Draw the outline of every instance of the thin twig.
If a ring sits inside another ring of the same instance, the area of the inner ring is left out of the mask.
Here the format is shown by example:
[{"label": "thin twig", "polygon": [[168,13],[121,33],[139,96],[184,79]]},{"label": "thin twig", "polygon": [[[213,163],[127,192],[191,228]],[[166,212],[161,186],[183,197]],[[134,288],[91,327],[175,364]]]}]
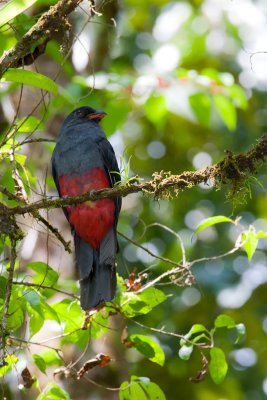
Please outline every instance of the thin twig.
[{"label": "thin twig", "polygon": [[184,338],[184,335],[180,334],[179,334],[172,332],[165,331],[163,327],[160,329],[155,328],[151,327],[150,327],[139,322],[134,319],[131,318],[128,320],[135,324],[145,329],[158,333],[163,334],[167,336],[170,336],[175,337],[180,339]]},{"label": "thin twig", "polygon": [[85,347],[85,348],[81,354],[75,361],[70,364],[70,368],[74,368],[74,366],[78,364],[82,359],[85,355],[89,347],[89,345],[91,342],[91,330],[89,330],[89,336],[88,341]]},{"label": "thin twig", "polygon": [[32,215],[47,227],[62,244],[64,247],[65,251],[66,251],[71,254],[72,252],[70,246],[71,242],[66,242],[65,240],[57,228],[52,225],[44,218],[37,212],[32,212]]},{"label": "thin twig", "polygon": [[48,342],[52,340],[61,339],[68,336],[72,335],[72,334],[80,331],[84,329],[80,328],[78,328],[73,331],[65,333],[59,334],[61,335],[56,335],[56,336],[45,339],[39,342],[40,346],[41,345]]},{"label": "thin twig", "polygon": [[[84,379],[90,383],[98,387],[106,390],[111,391],[117,392],[121,390],[121,388],[115,388],[107,387],[98,383],[84,375],[83,378]],[[123,388],[123,390],[125,390],[132,385],[130,385],[129,383],[129,385]]]},{"label": "thin twig", "polygon": [[194,265],[201,262],[208,261],[217,260],[225,257],[229,255],[233,254],[242,248],[246,240],[242,241],[240,241],[235,243],[235,247],[227,252],[217,256],[208,257],[204,257],[199,259],[196,259],[190,262],[190,268]]},{"label": "thin twig", "polygon": [[[40,342],[35,342],[27,340],[26,340],[12,336],[9,336],[9,340],[11,341],[24,343],[28,345],[36,345],[47,348],[55,350],[60,356],[60,352],[62,352],[62,349],[47,345],[39,343]],[[12,345],[13,346],[14,346],[13,342]]]},{"label": "thin twig", "polygon": [[131,239],[122,233],[120,232],[118,232],[118,236],[119,235],[137,247],[141,248],[143,250],[148,254],[154,258],[158,259],[162,261],[176,266],[177,267],[181,268],[182,271],[183,267],[183,266],[179,264],[179,263],[167,258],[157,255],[147,248],[141,245],[135,241]]},{"label": "thin twig", "polygon": [[155,286],[156,284],[165,278],[170,276],[179,274],[183,273],[185,269],[184,268],[183,266],[179,267],[173,268],[163,273],[153,280],[148,282],[148,283],[143,286],[138,290],[133,293],[138,294],[142,292],[148,288],[151,287]]},{"label": "thin twig", "polygon": [[227,252],[224,253],[220,255],[211,257],[206,257],[199,259],[194,260],[190,262],[188,261],[184,264],[176,268],[171,269],[163,273],[154,279],[143,286],[137,291],[135,293],[137,294],[142,292],[148,288],[154,286],[159,282],[165,278],[174,275],[180,274],[186,270],[188,273],[190,279],[188,280],[190,286],[194,281],[194,277],[191,271],[192,266],[198,263],[205,261],[217,260],[223,258],[236,252],[241,248],[242,248],[245,242],[240,240],[235,243],[235,247]]},{"label": "thin twig", "polygon": [[60,289],[56,288],[52,286],[49,286],[41,284],[33,283],[29,282],[17,281],[13,281],[13,284],[18,285],[20,285],[30,287],[36,287],[40,289],[45,289],[52,290],[56,292],[61,293],[65,295],[69,296],[77,300],[79,300],[79,297],[73,294]]},{"label": "thin twig", "polygon": [[36,143],[48,142],[49,143],[55,143],[56,141],[55,139],[41,138],[36,139],[38,138],[34,139],[26,139],[21,142],[19,142],[16,146],[18,147],[25,144]]},{"label": "thin twig", "polygon": [[184,335],[179,334],[172,332],[165,331],[164,328],[159,329],[147,326],[131,318],[129,321],[145,329],[168,336],[175,337],[175,338],[184,339],[184,341],[197,347],[204,348],[209,348],[213,347],[213,341],[211,336],[206,339],[210,341],[210,344],[197,342],[194,342],[190,340]]},{"label": "thin twig", "polygon": [[182,254],[183,266],[186,266],[187,264],[185,248],[181,237],[178,233],[174,231],[170,228],[162,224],[158,223],[153,223],[149,225],[145,228],[149,228],[155,226],[161,227],[163,229],[173,234],[178,240],[181,248]]},{"label": "thin twig", "polygon": [[153,225],[162,227],[170,232],[175,235],[178,239],[181,245],[183,253],[183,263],[181,264],[172,260],[158,255],[152,252],[148,249],[129,238],[125,235],[120,232],[117,233],[131,243],[140,248],[146,252],[150,255],[155,258],[173,265],[175,265],[175,267],[163,273],[153,280],[142,286],[139,290],[135,291],[136,294],[140,293],[147,289],[147,288],[152,287],[162,280],[167,277],[185,273],[187,274],[187,279],[184,277],[183,282],[187,280],[189,285],[190,285],[194,282],[194,278],[190,270],[191,264],[188,262],[186,260],[184,247],[182,242],[180,236],[170,229],[160,224],[154,223],[156,224],[149,225],[148,227]]}]

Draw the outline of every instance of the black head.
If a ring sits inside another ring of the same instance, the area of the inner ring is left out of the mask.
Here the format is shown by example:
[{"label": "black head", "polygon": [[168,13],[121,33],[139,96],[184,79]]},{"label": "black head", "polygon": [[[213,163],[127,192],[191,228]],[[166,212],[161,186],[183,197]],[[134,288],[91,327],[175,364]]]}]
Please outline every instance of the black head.
[{"label": "black head", "polygon": [[73,122],[84,121],[93,121],[97,123],[99,123],[106,114],[105,112],[101,110],[97,110],[91,107],[87,106],[83,106],[71,112],[66,119],[65,122],[70,122],[75,121]]}]

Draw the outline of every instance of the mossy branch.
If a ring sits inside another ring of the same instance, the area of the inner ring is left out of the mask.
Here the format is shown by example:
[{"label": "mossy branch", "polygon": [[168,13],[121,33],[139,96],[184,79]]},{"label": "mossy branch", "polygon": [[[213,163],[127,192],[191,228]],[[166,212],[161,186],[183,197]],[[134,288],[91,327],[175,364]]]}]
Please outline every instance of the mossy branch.
[{"label": "mossy branch", "polygon": [[[17,215],[22,215],[28,213],[32,213],[40,209],[48,209],[59,208],[73,205],[87,201],[94,201],[106,198],[126,197],[129,194],[141,192],[152,195],[155,198],[160,198],[168,196],[175,191],[175,193],[209,181],[212,181],[217,187],[223,184],[230,184],[232,189],[232,196],[237,195],[244,187],[247,180],[251,175],[256,173],[258,167],[265,162],[267,155],[267,134],[264,134],[258,141],[248,152],[235,155],[228,150],[224,159],[218,163],[197,171],[187,171],[177,175],[162,172],[153,174],[153,179],[147,182],[130,184],[126,183],[121,184],[112,188],[94,190],[79,196],[52,199],[46,198],[39,201],[14,207],[10,207],[0,204],[0,216],[2,220]],[[4,190],[0,187],[0,191],[7,195],[6,190]]]},{"label": "mossy branch", "polygon": [[61,0],[53,6],[51,6],[49,10],[40,17],[36,23],[16,44],[16,45],[4,53],[0,60],[0,78],[8,68],[31,64],[40,54],[44,53],[46,45],[59,31],[63,32],[69,30],[69,25],[66,17],[80,4],[82,0]]}]

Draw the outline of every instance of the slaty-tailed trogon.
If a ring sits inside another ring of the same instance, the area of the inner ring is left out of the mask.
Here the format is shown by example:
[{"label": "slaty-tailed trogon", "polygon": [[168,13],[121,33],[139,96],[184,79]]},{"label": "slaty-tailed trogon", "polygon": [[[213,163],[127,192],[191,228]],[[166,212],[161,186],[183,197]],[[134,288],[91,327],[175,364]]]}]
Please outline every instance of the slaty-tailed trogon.
[{"label": "slaty-tailed trogon", "polygon": [[[73,111],[65,120],[62,126],[60,134],[52,156],[52,167],[53,177],[61,197],[83,194],[91,190],[110,187],[120,180],[119,170],[113,149],[100,126],[99,123],[106,113],[89,107],[82,107]],[[115,297],[116,283],[115,256],[118,248],[116,232],[116,228],[121,205],[121,198],[117,199],[103,199],[96,201],[88,201],[78,205],[65,207],[64,211],[74,233],[74,239],[76,262],[80,276],[81,298],[81,308],[87,310]]]}]

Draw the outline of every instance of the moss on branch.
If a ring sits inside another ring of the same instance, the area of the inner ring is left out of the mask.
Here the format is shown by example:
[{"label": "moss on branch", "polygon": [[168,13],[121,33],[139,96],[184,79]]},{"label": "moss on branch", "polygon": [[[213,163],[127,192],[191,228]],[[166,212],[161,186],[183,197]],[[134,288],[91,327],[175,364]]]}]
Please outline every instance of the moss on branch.
[{"label": "moss on branch", "polygon": [[13,207],[9,207],[2,204],[0,208],[0,219],[8,218],[8,216],[21,215],[28,213],[32,213],[37,210],[44,209],[60,208],[84,202],[89,200],[94,201],[106,198],[126,197],[129,194],[141,192],[150,194],[155,198],[162,198],[173,194],[177,195],[178,192],[209,181],[212,181],[216,187],[226,184],[230,184],[232,197],[238,194],[242,189],[251,175],[255,174],[260,165],[266,160],[267,154],[267,136],[265,133],[258,141],[248,152],[235,155],[228,150],[224,159],[218,163],[197,171],[186,171],[178,175],[174,175],[162,172],[158,173],[154,173],[152,178],[149,182],[131,184],[125,183],[115,187],[91,191],[79,196],[52,199],[46,198],[30,204],[25,204]]},{"label": "moss on branch", "polygon": [[[8,68],[31,64],[37,57],[45,51],[45,47],[48,41],[52,39],[59,31],[59,30],[63,32],[69,29],[69,24],[66,17],[80,4],[82,0],[61,0],[53,6],[51,6],[49,10],[40,17],[36,23],[16,44],[16,45],[4,53],[0,60],[0,78]],[[35,48],[34,51],[31,49]]]}]

